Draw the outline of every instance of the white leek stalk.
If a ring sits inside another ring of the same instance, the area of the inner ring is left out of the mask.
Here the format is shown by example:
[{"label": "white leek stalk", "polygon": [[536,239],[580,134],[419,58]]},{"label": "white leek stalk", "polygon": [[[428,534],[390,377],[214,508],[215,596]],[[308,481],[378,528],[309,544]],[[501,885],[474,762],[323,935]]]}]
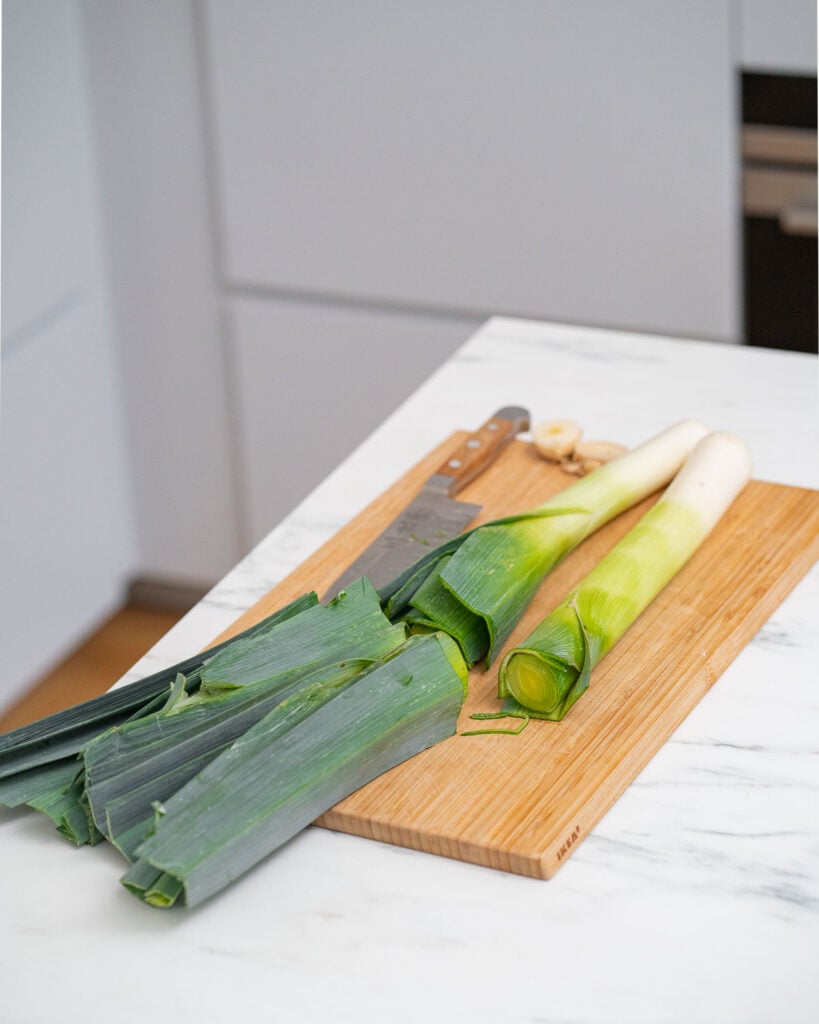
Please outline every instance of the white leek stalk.
[{"label": "white leek stalk", "polygon": [[416,627],[444,630],[457,640],[469,665],[486,656],[488,663],[503,646],[546,575],[583,540],[608,521],[671,481],[696,444],[709,432],[699,421],[688,420],[679,422],[638,447],[604,465],[529,512],[486,524],[431,554],[380,593],[392,617],[401,612]]},{"label": "white leek stalk", "polygon": [[[588,687],[591,670],[697,550],[749,479],[752,459],[746,443],[731,433],[713,433],[700,442],[659,501],[521,645],[511,650],[502,661],[499,676],[499,697],[510,697],[503,712],[559,721]],[[589,482],[603,473],[603,469],[588,478]]]}]

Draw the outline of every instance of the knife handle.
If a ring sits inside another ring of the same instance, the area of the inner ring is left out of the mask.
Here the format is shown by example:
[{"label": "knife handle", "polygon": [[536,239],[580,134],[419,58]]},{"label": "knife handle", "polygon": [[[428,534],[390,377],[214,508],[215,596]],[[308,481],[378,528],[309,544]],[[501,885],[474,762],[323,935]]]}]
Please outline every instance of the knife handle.
[{"label": "knife handle", "polygon": [[528,410],[520,407],[504,407],[498,411],[477,430],[471,433],[439,468],[432,478],[449,496],[453,496],[474,479],[492,462],[497,458],[518,433],[529,429],[530,422]]}]

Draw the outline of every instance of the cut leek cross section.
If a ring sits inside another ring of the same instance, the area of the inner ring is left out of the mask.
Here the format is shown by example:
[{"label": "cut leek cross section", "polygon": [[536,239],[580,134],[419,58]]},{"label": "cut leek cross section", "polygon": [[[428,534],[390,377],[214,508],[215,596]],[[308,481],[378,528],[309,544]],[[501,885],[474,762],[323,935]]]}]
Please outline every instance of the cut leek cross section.
[{"label": "cut leek cross section", "polygon": [[138,860],[121,881],[131,892],[155,906],[167,906],[178,900],[191,907],[229,884],[343,798],[387,770],[454,733],[465,692],[466,667],[452,639],[439,633],[414,636],[392,655],[345,682],[326,681],[307,686],[285,700],[237,740],[158,809],[155,832],[138,847]]}]

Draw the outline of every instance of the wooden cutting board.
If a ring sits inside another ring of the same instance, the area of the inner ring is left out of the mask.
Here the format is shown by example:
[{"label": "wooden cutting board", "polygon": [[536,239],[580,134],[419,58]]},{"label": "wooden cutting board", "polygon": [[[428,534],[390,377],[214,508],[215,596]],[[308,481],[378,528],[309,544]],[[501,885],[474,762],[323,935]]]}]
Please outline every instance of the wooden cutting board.
[{"label": "wooden cutting board", "polygon": [[[819,557],[819,492],[752,480],[692,560],[637,621],[594,672],[589,690],[561,723],[532,721],[520,735],[454,736],[383,775],[335,806],[317,822],[326,827],[537,878],[550,878],[658,750]],[[219,640],[234,635],[308,589],[323,594],[337,576],[418,492],[426,478],[466,436],[458,432],[420,462],[238,620]],[[531,445],[517,441],[458,497],[484,506],[476,523],[531,508],[569,485],[573,478],[539,458]],[[616,519],[587,540],[548,577],[509,642],[520,642],[638,520],[656,498],[652,498]],[[498,659],[489,671],[475,667],[457,732],[480,727],[468,717],[475,711],[496,711],[499,706],[496,695]]]}]

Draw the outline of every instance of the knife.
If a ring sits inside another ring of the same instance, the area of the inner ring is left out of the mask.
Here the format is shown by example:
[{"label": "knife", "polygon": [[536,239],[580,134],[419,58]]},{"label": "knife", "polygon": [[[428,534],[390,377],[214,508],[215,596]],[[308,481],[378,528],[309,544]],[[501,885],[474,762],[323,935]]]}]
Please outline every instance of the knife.
[{"label": "knife", "polygon": [[418,495],[365,550],[334,583],[326,596],[331,598],[359,577],[367,575],[376,589],[380,589],[429,550],[460,533],[481,509],[481,505],[454,500],[454,496],[493,462],[519,432],[529,429],[529,412],[522,407],[504,407],[487,420],[478,430],[470,434],[426,482]]}]

